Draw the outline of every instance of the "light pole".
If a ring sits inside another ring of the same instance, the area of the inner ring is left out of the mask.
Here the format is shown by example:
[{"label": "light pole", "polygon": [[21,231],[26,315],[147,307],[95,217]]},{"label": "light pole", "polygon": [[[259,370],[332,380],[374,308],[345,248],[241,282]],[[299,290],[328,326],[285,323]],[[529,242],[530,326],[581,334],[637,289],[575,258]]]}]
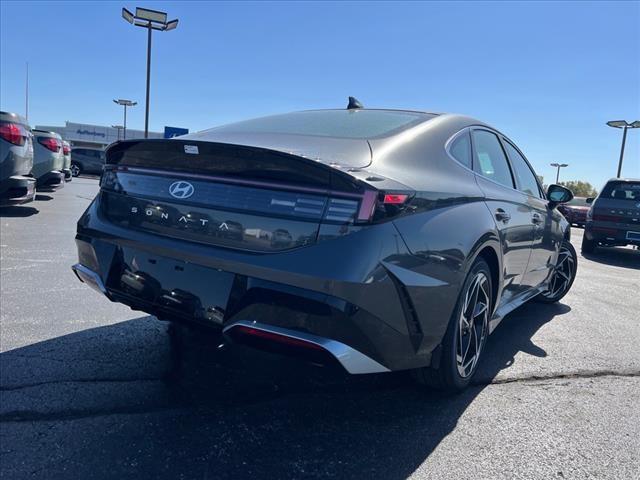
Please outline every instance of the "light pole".
[{"label": "light pole", "polygon": [[132,107],[138,104],[137,103],[130,100],[122,99],[114,99],[113,102],[124,107],[124,113],[123,134],[124,132],[123,139],[127,140],[126,139],[126,135],[127,115],[127,107]]},{"label": "light pole", "polygon": [[556,184],[558,183],[559,179],[559,177],[560,169],[568,166],[568,164],[564,164],[552,163],[550,165],[553,167],[557,167]]},{"label": "light pole", "polygon": [[617,174],[617,178],[620,178],[626,140],[627,130],[630,128],[640,128],[640,121],[635,121],[629,124],[626,120],[607,121],[607,125],[614,128],[623,128],[623,133],[621,149],[618,167]]},{"label": "light pole", "polygon": [[119,142],[120,138],[120,131],[124,129],[125,128],[121,125],[112,125],[111,127],[116,129],[117,131],[117,139]]},{"label": "light pole", "polygon": [[144,137],[148,139],[148,131],[150,92],[150,75],[151,53],[152,30],[169,31],[177,28],[178,22],[178,18],[167,22],[167,13],[159,11],[141,8],[137,7],[135,15],[124,7],[122,10],[122,17],[128,22],[135,26],[146,28],[148,32],[147,37],[147,60],[146,93],[145,120],[145,130]]}]

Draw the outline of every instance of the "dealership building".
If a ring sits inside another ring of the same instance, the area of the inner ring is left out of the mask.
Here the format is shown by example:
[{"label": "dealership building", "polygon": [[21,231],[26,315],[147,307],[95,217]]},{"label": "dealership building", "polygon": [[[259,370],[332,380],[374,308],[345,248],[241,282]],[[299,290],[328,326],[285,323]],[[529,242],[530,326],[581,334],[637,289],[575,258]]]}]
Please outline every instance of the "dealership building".
[{"label": "dealership building", "polygon": [[[135,139],[144,138],[144,131],[131,129],[127,129],[125,134],[122,128],[69,122],[65,122],[65,126],[45,126],[39,125],[34,128],[43,130],[52,131],[60,134],[63,139],[69,141],[73,147],[86,147],[103,149],[111,143],[123,139],[126,133],[126,139]],[[148,132],[148,138],[170,138],[189,133],[188,129],[173,127],[165,127],[164,132]]]}]

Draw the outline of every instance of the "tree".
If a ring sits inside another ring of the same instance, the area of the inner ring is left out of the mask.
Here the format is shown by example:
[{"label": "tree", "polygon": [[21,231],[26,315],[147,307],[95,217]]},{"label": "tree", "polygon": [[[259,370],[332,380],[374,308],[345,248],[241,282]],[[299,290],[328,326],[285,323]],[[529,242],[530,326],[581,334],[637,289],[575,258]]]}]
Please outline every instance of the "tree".
[{"label": "tree", "polygon": [[597,190],[588,182],[581,181],[575,180],[577,181],[569,181],[559,182],[559,184],[571,190],[574,196],[581,197],[593,197],[597,196]]}]

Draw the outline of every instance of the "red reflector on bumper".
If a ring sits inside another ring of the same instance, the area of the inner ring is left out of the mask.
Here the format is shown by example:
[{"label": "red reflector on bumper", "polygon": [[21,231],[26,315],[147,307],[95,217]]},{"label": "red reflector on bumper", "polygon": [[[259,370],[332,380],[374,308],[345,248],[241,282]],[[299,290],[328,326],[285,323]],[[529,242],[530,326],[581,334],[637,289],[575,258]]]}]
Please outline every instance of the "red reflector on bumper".
[{"label": "red reflector on bumper", "polygon": [[315,350],[324,351],[324,348],[314,343],[280,334],[246,326],[242,325],[233,328],[229,333],[232,334],[238,334],[250,336],[282,344],[288,346],[305,348]]}]

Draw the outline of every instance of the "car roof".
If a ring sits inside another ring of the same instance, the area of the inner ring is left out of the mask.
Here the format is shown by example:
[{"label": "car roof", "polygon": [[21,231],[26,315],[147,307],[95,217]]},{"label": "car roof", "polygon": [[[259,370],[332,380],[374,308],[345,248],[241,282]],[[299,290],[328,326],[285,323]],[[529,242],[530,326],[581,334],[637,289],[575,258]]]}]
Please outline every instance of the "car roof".
[{"label": "car roof", "polygon": [[629,183],[633,182],[635,183],[640,182],[640,178],[610,178],[607,182],[607,183],[614,182],[620,182]]},{"label": "car roof", "polygon": [[47,136],[47,135],[62,139],[61,135],[55,132],[45,130],[35,129],[31,129],[32,133],[35,133],[41,136]]},{"label": "car roof", "polygon": [[[301,156],[325,163],[347,167],[362,168],[370,164],[377,152],[383,151],[388,153],[400,147],[403,143],[398,139],[421,136],[428,137],[433,133],[438,133],[438,138],[449,137],[464,128],[474,125],[491,128],[484,123],[467,116],[447,113],[432,113],[425,111],[402,109],[338,109],[308,110],[275,115],[228,124],[178,137],[182,141],[196,140],[263,148]],[[333,112],[346,114],[360,112],[374,113],[374,115],[364,115],[362,124],[352,124],[344,117],[337,115],[334,120],[327,112]],[[379,114],[388,113],[396,117],[387,119]],[[320,113],[317,119],[307,114]],[[402,118],[399,114],[407,114],[407,118]]]},{"label": "car roof", "polygon": [[25,126],[29,126],[28,125],[25,118],[19,114],[14,113],[12,112],[0,111],[0,120],[8,122],[14,122],[19,123]]}]

